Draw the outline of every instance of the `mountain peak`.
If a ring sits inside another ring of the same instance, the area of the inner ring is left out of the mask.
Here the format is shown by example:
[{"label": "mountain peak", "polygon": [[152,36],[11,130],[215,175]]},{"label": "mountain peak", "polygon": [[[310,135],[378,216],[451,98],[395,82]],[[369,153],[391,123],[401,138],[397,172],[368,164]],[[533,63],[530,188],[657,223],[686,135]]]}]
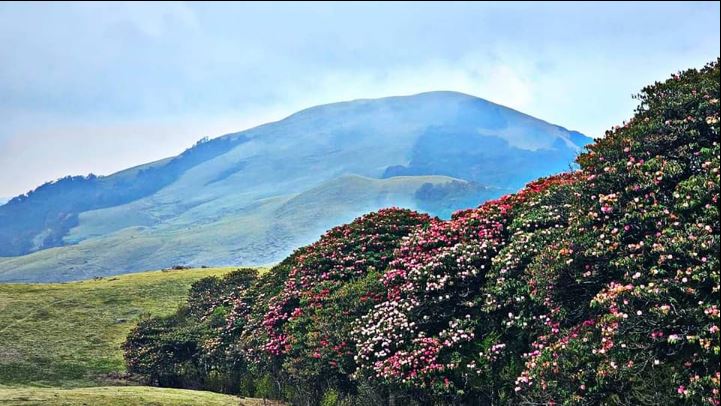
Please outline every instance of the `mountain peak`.
[{"label": "mountain peak", "polygon": [[[318,236],[314,234],[368,211],[388,206],[420,208],[441,216],[519,188],[532,179],[566,170],[589,139],[533,117],[477,97],[453,91],[436,91],[411,95],[347,101],[308,108],[281,120],[197,144],[177,156],[143,165],[103,177],[57,182],[38,189],[14,204],[0,206],[0,257],[12,257],[0,259],[0,278],[52,280],[72,279],[75,268],[98,275],[165,267],[180,263],[206,265],[269,263],[284,256],[294,248]],[[118,270],[116,263],[126,264]]]}]

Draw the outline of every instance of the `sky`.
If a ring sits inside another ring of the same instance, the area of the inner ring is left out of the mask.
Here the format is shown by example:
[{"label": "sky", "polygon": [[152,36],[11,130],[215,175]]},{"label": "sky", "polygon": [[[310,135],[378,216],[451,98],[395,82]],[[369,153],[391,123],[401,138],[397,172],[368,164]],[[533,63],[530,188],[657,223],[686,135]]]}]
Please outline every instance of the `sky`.
[{"label": "sky", "polygon": [[636,102],[630,97],[644,86],[685,68],[700,67],[719,57],[719,2],[597,3],[249,3],[26,3],[0,2],[0,198],[24,193],[45,182],[67,175],[106,174],[180,153],[200,138],[220,136],[279,119],[313,105],[356,99],[414,94],[434,90],[452,90],[478,96],[596,138],[632,115]]}]

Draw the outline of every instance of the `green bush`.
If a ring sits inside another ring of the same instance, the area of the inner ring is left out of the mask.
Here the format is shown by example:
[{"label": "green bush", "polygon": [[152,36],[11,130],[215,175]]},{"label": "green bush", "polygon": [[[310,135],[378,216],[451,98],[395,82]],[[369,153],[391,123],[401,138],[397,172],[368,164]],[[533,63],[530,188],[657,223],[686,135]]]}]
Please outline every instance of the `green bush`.
[{"label": "green bush", "polygon": [[340,402],[340,394],[337,390],[333,388],[328,388],[325,392],[320,402],[320,406],[338,406]]}]

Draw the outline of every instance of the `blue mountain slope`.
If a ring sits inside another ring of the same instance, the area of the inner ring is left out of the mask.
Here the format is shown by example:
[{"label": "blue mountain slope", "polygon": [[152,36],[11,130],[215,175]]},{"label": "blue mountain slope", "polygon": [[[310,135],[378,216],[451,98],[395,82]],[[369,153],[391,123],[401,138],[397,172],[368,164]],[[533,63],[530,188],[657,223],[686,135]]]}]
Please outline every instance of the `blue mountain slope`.
[{"label": "blue mountain slope", "polygon": [[[49,183],[0,207],[0,257],[0,280],[10,271],[18,281],[26,271],[35,280],[70,279],[85,263],[96,274],[135,271],[178,263],[230,264],[240,261],[250,264],[281,258],[299,243],[317,235],[320,229],[384,205],[403,205],[446,217],[450,212],[515,189],[534,178],[566,170],[590,138],[479,98],[452,92],[432,92],[419,95],[337,103],[310,108],[273,123],[199,143],[178,156],[137,167],[105,177],[72,177]],[[294,210],[293,226],[277,223],[269,230],[270,206],[293,196],[302,196],[309,210]],[[178,240],[191,241],[198,246],[183,253],[172,251]],[[347,200],[340,203],[322,187],[330,182]],[[337,208],[324,216],[317,210],[332,201]],[[357,179],[389,179],[382,185]],[[205,240],[193,237],[194,230],[201,230]],[[235,233],[253,238],[227,238]],[[134,240],[123,248],[123,238]],[[226,239],[213,238],[215,232]],[[430,175],[432,182],[422,181]]]}]

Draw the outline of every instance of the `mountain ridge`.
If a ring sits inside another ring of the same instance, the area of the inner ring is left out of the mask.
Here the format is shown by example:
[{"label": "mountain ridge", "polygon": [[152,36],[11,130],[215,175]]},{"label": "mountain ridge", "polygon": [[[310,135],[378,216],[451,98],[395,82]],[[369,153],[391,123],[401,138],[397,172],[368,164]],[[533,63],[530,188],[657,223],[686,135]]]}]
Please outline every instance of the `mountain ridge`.
[{"label": "mountain ridge", "polygon": [[[50,248],[63,247],[70,253],[78,243],[106,238],[109,245],[113,233],[139,233],[153,241],[161,238],[189,238],[179,230],[220,222],[222,218],[244,218],[256,227],[267,228],[266,223],[278,224],[274,219],[265,217],[272,209],[257,210],[258,219],[243,217],[256,202],[309,191],[328,181],[350,175],[376,179],[405,177],[387,184],[399,189],[397,193],[379,189],[367,182],[350,182],[358,188],[371,188],[352,195],[364,200],[343,205],[348,212],[338,213],[339,218],[322,224],[326,228],[361,215],[360,208],[370,211],[379,209],[379,192],[396,198],[384,201],[386,205],[419,208],[421,204],[433,215],[449,216],[452,211],[518,189],[531,179],[565,170],[590,138],[483,99],[456,92],[440,91],[410,95],[332,103],[308,108],[277,121],[211,139],[203,139],[179,155],[132,167],[107,176],[69,177],[45,184],[0,206],[0,258],[0,281],[9,273],[17,276],[35,257],[18,259]],[[444,176],[467,182],[443,187],[425,186],[424,202],[417,201],[416,192],[423,186],[412,177]],[[268,247],[259,242],[264,253],[263,264],[281,258],[293,248],[289,245]],[[231,256],[231,252],[239,249],[228,242],[216,241],[228,254],[226,261],[244,259],[256,264],[255,258]],[[302,237],[284,235],[283,241],[307,240],[316,227],[299,230],[290,227]],[[178,254],[167,257],[164,263],[153,263],[152,268],[170,266],[188,257]],[[132,265],[122,272],[143,270],[140,260],[118,256]],[[49,262],[44,266],[66,275],[70,265]],[[218,262],[221,255],[201,256],[193,258],[193,264],[201,265],[204,258]],[[443,193],[452,193],[454,204],[440,208]],[[318,195],[310,206],[323,206],[326,195]],[[152,252],[165,244],[161,241],[146,248]],[[263,241],[277,240],[277,236],[264,233]],[[87,262],[77,257],[72,266],[76,268]],[[216,247],[202,247],[203,252],[215,251]],[[417,189],[412,192],[404,182],[410,182]]]}]

